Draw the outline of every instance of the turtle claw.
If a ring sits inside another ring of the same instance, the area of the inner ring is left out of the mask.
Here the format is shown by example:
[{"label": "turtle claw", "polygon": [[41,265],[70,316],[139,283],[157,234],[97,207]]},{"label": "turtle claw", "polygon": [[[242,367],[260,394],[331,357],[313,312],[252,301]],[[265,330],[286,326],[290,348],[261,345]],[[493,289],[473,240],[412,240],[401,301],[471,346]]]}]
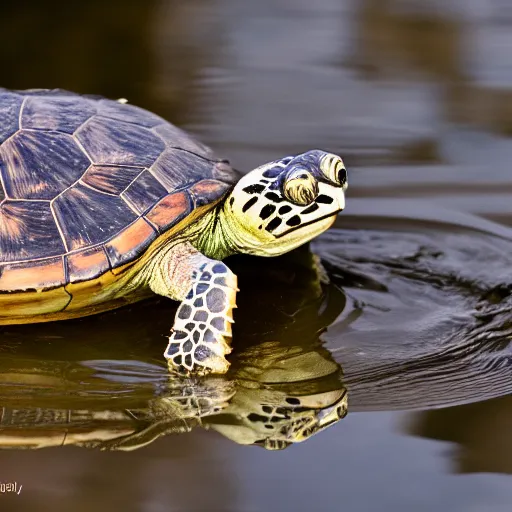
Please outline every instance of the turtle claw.
[{"label": "turtle claw", "polygon": [[224,356],[230,353],[231,349],[229,341],[232,333],[233,311],[235,306],[236,286],[236,276],[221,262],[212,261],[203,266],[200,274],[196,277],[189,293],[178,309],[173,330],[169,339],[169,343],[164,354],[172,371],[177,371],[180,375],[189,374],[226,373],[230,365]]}]

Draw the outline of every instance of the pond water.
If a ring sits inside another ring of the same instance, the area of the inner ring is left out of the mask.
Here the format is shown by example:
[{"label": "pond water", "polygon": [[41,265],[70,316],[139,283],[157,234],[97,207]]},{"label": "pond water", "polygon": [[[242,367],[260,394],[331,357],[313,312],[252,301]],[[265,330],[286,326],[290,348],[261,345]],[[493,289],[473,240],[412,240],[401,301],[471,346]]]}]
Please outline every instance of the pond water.
[{"label": "pond water", "polygon": [[[322,264],[320,281],[309,248],[275,259],[232,257],[228,264],[240,277],[231,371],[224,377],[169,379],[161,354],[177,305],[161,298],[95,317],[45,325],[2,327],[0,339],[0,510],[27,510],[226,511],[344,510],[349,511],[509,511],[512,506],[512,397],[512,120],[512,9],[503,1],[336,0],[178,1],[166,0],[63,2],[4,2],[0,7],[0,85],[9,88],[54,87],[129,99],[187,129],[243,171],[280,156],[319,147],[342,154],[350,173],[346,207],[333,228],[310,244]],[[16,482],[19,494],[3,492],[9,482]]]}]

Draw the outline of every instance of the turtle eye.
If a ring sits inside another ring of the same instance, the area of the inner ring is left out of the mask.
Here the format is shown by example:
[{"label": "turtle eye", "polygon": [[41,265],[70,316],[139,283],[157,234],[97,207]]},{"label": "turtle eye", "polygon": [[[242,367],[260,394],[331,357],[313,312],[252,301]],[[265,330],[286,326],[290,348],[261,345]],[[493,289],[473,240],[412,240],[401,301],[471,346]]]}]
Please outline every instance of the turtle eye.
[{"label": "turtle eye", "polygon": [[302,169],[296,169],[288,175],[283,188],[284,196],[291,202],[301,206],[305,206],[313,202],[318,195],[319,191],[317,181],[309,171]]},{"label": "turtle eye", "polygon": [[347,173],[342,159],[335,155],[328,155],[324,157],[320,165],[322,171],[326,178],[335,183],[345,188],[347,187]]}]

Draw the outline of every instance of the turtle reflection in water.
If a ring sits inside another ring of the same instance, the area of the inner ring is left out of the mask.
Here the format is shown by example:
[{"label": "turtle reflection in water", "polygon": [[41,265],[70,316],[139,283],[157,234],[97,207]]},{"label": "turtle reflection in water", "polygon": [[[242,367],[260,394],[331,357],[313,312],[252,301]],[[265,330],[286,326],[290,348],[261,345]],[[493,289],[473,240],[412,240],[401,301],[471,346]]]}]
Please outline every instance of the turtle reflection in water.
[{"label": "turtle reflection in water", "polygon": [[278,256],[303,244],[329,228],[345,205],[346,171],[340,156],[317,150],[267,163],[242,177],[225,162],[216,158],[211,151],[160,117],[125,103],[64,92],[41,90],[11,92],[0,91],[0,324],[30,323],[73,318],[111,309],[157,294],[181,301],[165,355],[171,368],[182,373],[225,373],[229,367],[224,355],[229,354],[237,280],[235,274],[220,260],[237,253],[265,256]]},{"label": "turtle reflection in water", "polygon": [[[229,372],[222,376],[175,376],[171,380],[161,367],[149,363],[158,356],[153,347],[146,345],[143,340],[154,340],[165,321],[161,314],[169,305],[148,302],[137,305],[137,311],[149,320],[147,324],[134,323],[132,307],[92,318],[31,327],[32,333],[18,326],[5,326],[2,335],[12,341],[0,356],[0,403],[3,407],[0,424],[0,446],[7,448],[39,448],[51,446],[74,445],[110,450],[131,450],[146,445],[163,435],[187,432],[198,426],[214,430],[240,444],[254,444],[270,449],[283,449],[291,443],[303,441],[344,417],[347,411],[347,394],[340,367],[320,342],[319,335],[341,312],[345,305],[345,297],[335,286],[318,282],[315,261],[305,248],[283,257],[260,261],[257,270],[251,258],[233,258],[231,264],[239,270],[243,293],[239,294],[241,306],[237,338],[238,348]],[[261,278],[267,278],[270,286],[258,287]],[[286,301],[280,297],[284,287],[290,293]],[[51,345],[40,342],[50,339]],[[117,339],[111,333],[119,332]]]}]

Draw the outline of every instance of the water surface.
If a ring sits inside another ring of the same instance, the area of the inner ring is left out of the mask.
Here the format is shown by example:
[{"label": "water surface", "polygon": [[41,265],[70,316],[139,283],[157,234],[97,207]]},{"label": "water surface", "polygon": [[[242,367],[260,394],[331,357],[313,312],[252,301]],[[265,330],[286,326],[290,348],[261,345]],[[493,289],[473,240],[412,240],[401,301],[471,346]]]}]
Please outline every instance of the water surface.
[{"label": "water surface", "polygon": [[[232,368],[227,377],[169,382],[161,352],[177,305],[162,298],[88,319],[45,325],[2,328],[0,354],[0,446],[0,481],[23,484],[20,496],[0,494],[2,510],[87,510],[91,509],[225,511],[285,510],[502,511],[511,509],[512,447],[510,443],[512,243],[511,12],[503,2],[295,1],[152,1],[71,3],[55,1],[4,2],[0,8],[0,61],[4,88],[59,87],[131,100],[188,129],[244,171],[270,159],[317,146],[342,154],[350,171],[347,208],[330,231],[311,244],[329,279],[317,280],[312,260],[305,250],[279,259],[232,258],[229,264],[239,275],[241,288],[235,326]],[[267,441],[288,434],[291,417],[306,440],[278,451],[259,448],[284,448],[287,443]],[[347,415],[310,438],[306,435],[317,420]]]}]

